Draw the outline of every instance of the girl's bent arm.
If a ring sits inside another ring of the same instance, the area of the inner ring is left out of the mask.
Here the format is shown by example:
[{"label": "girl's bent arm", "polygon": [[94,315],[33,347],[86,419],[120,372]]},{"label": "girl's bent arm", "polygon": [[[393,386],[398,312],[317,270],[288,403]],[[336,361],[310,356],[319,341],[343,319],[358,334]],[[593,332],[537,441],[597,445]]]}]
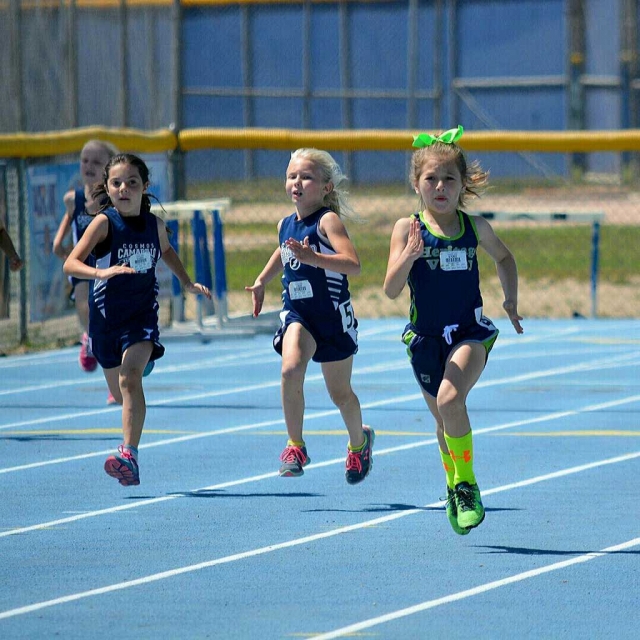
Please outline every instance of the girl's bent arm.
[{"label": "girl's bent arm", "polygon": [[76,278],[89,280],[98,278],[98,272],[99,270],[84,263],[85,260],[98,243],[106,239],[108,233],[109,225],[108,218],[104,215],[98,215],[89,225],[76,246],[72,249],[63,266],[63,270],[65,274]]},{"label": "girl's bent arm", "polygon": [[65,260],[69,253],[65,248],[64,243],[65,238],[70,229],[73,216],[73,210],[75,203],[75,192],[71,191],[66,193],[64,197],[65,211],[53,241],[53,253],[62,260]]},{"label": "girl's bent arm", "polygon": [[211,299],[211,294],[207,287],[198,283],[193,283],[178,255],[173,248],[169,241],[165,223],[162,219],[157,218],[159,242],[162,254],[161,258],[172,272],[178,279],[181,285],[186,291],[196,294],[202,294]]},{"label": "girl's bent arm", "polygon": [[397,298],[403,290],[414,262],[423,254],[424,246],[420,229],[420,224],[416,219],[404,218],[397,221],[392,232],[388,265],[383,287],[385,294],[391,299]]},{"label": "girl's bent arm", "polygon": [[340,217],[335,212],[328,212],[322,218],[319,224],[319,229],[328,239],[335,253],[331,255],[314,252],[309,246],[307,241],[301,244],[294,241],[290,246],[295,256],[302,262],[323,269],[329,270],[349,276],[359,275],[361,271],[360,261],[354,246]]},{"label": "girl's bent arm", "polygon": [[479,236],[480,244],[495,261],[497,273],[503,290],[505,300],[503,306],[517,333],[524,333],[520,322],[523,318],[517,313],[518,293],[518,277],[516,261],[512,253],[496,235],[489,223],[484,218],[477,218],[476,225]]}]

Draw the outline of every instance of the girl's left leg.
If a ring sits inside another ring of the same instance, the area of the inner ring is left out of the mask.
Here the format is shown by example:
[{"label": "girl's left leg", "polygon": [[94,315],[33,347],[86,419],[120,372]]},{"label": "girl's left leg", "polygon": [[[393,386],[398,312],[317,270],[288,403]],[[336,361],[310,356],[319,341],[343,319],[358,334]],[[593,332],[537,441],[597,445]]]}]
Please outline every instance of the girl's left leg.
[{"label": "girl's left leg", "polygon": [[346,359],[332,362],[323,362],[321,366],[327,389],[333,402],[340,412],[349,434],[349,444],[355,448],[361,447],[365,439],[362,428],[362,418],[359,400],[352,388],[351,382],[353,355]]},{"label": "girl's left leg", "polygon": [[121,485],[139,485],[138,446],[140,441],[146,414],[146,406],[142,382],[143,373],[153,350],[153,343],[149,341],[144,341],[133,344],[124,351],[121,367],[105,370],[105,375],[111,389],[117,371],[118,375],[118,387],[123,407],[122,414],[123,444],[118,448],[118,453],[107,458],[104,467],[107,474],[119,480]]},{"label": "girl's left leg", "polygon": [[142,382],[143,373],[153,350],[153,343],[149,341],[144,341],[133,344],[125,350],[119,374],[119,386],[121,391],[123,402],[122,420],[124,440],[124,445],[137,448],[140,441],[146,413],[146,406]]},{"label": "girl's left leg", "polygon": [[460,343],[449,356],[445,369],[444,378],[439,388],[436,401],[438,412],[442,418],[444,429],[444,437],[449,455],[454,466],[454,483],[457,508],[458,523],[461,528],[468,529],[479,525],[484,518],[484,511],[473,467],[474,458],[471,428],[466,405],[467,396],[480,377],[486,362],[486,348],[480,343]]},{"label": "girl's left leg", "polygon": [[321,366],[327,389],[333,402],[339,410],[349,434],[348,453],[346,463],[346,479],[349,484],[355,484],[362,481],[368,474],[372,466],[372,448],[376,435],[371,427],[363,426],[360,402],[352,388],[351,381],[353,355],[346,359],[332,362],[324,362]]}]

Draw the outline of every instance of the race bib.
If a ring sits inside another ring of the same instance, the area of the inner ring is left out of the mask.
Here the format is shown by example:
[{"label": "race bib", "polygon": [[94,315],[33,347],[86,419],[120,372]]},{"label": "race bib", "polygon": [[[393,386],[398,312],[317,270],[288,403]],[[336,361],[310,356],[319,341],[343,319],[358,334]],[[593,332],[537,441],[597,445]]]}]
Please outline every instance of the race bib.
[{"label": "race bib", "polygon": [[440,266],[443,271],[447,271],[468,270],[466,250],[452,250],[450,251],[443,251],[439,254],[440,260]]},{"label": "race bib", "polygon": [[129,259],[129,264],[135,271],[140,273],[145,272],[152,268],[153,263],[152,258],[150,252],[144,252],[131,255]]},{"label": "race bib", "polygon": [[289,284],[289,295],[292,300],[302,299],[307,298],[313,297],[313,293],[311,283],[306,280],[301,281],[294,281]]}]

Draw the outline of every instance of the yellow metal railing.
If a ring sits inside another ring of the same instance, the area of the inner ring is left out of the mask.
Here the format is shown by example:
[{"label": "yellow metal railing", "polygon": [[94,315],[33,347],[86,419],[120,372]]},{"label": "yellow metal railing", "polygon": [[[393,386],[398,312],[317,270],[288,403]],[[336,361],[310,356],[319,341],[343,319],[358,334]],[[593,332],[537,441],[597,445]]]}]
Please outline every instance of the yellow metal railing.
[{"label": "yellow metal railing", "polygon": [[[176,150],[189,151],[204,149],[254,149],[289,150],[301,147],[318,147],[332,151],[410,151],[413,138],[420,131],[367,129],[355,130],[313,130],[258,128],[199,128],[185,129],[177,133],[169,129],[146,131],[134,129],[93,126],[62,131],[0,134],[0,158],[26,158],[52,156],[79,152],[87,140],[98,138],[114,143],[119,149],[150,153]],[[625,130],[571,131],[466,131],[461,144],[466,150],[488,152],[540,152],[571,153],[640,151],[640,129]]]}]

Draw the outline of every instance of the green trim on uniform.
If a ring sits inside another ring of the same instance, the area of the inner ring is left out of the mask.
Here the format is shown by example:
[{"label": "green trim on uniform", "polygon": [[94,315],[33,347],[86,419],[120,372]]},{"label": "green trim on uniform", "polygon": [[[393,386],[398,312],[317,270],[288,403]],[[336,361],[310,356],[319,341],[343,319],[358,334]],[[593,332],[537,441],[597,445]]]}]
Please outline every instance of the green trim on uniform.
[{"label": "green trim on uniform", "polygon": [[[424,210],[419,212],[420,219],[426,227],[430,234],[437,238],[445,240],[456,240],[463,236],[465,232],[465,226],[464,217],[460,211],[456,210],[460,224],[460,231],[457,235],[453,236],[447,236],[441,235],[435,232],[429,225],[424,217]],[[475,231],[476,235],[477,237],[477,231]]]}]

